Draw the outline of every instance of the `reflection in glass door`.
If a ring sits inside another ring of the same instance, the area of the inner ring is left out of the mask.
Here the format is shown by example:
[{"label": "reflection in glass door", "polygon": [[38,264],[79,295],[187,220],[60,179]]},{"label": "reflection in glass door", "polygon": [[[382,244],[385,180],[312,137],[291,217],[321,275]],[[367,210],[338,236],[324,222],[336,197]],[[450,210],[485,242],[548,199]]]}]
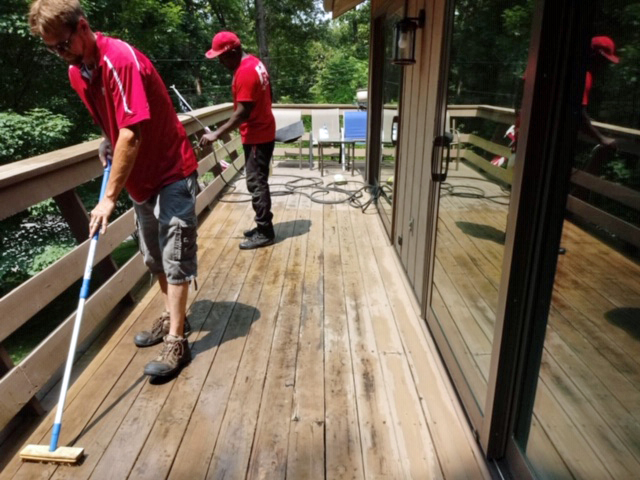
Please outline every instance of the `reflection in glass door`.
[{"label": "reflection in glass door", "polygon": [[445,128],[454,134],[447,177],[440,185],[430,308],[428,319],[453,378],[476,427],[481,420],[486,397],[499,292],[502,274],[505,237],[508,223],[516,220],[507,216],[517,142],[517,104],[526,62],[532,19],[533,2],[525,0],[475,2],[456,0],[455,5],[448,76],[447,121]]},{"label": "reflection in glass door", "polygon": [[378,208],[389,233],[391,229],[391,221],[393,213],[393,203],[394,199],[398,132],[398,107],[402,88],[402,68],[391,63],[395,36],[394,26],[401,19],[402,9],[398,11],[387,16],[384,22],[384,60],[382,64],[382,124],[379,172],[377,179],[379,195],[378,200]]},{"label": "reflection in glass door", "polygon": [[[635,100],[640,97],[640,86],[635,78],[640,68],[640,37],[636,26],[640,19],[637,1],[605,2],[601,0],[593,3],[595,21],[588,31],[587,54],[573,51],[575,58],[586,58],[586,71],[582,100],[583,116],[576,148],[557,264],[532,414],[516,433],[517,443],[535,474],[541,478],[628,479],[640,477],[640,106]],[[572,143],[574,139],[562,138],[561,142]]]}]

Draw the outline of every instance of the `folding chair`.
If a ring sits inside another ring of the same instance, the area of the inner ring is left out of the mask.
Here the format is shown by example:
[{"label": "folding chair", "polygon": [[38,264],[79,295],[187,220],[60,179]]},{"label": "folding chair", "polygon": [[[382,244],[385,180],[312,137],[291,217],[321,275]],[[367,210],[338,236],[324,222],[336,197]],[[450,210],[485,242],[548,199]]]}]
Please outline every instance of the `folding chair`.
[{"label": "folding chair", "polygon": [[356,143],[366,143],[367,131],[367,111],[346,111],[344,114],[344,142],[350,146],[351,152],[349,155],[349,160],[351,164],[351,172],[354,176],[355,168],[355,149]]},{"label": "folding chair", "polygon": [[[302,137],[304,134],[304,126],[301,117],[301,110],[285,109],[272,109],[276,124],[276,132],[275,141],[282,143],[297,143],[298,145],[299,167],[302,168]],[[285,151],[285,156],[289,156],[289,153]]]}]

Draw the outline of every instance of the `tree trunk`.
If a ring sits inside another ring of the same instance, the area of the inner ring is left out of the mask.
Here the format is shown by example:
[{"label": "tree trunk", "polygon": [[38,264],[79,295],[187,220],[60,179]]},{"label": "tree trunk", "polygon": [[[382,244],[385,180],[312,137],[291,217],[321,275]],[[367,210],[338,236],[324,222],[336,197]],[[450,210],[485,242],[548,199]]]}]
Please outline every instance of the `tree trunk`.
[{"label": "tree trunk", "polygon": [[259,51],[259,56],[269,72],[270,72],[270,66],[269,53],[267,39],[266,10],[264,0],[255,0],[256,14],[256,25],[257,39]]}]

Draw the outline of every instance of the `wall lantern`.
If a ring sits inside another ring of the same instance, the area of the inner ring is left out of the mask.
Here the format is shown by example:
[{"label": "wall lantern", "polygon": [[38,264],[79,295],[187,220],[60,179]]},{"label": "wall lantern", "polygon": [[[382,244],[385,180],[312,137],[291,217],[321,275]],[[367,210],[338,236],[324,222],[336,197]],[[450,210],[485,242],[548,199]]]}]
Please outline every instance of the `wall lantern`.
[{"label": "wall lantern", "polygon": [[358,106],[359,110],[360,109],[366,110],[368,102],[368,90],[366,89],[358,89],[356,92],[356,102]]},{"label": "wall lantern", "polygon": [[396,23],[395,30],[394,56],[392,60],[392,64],[403,65],[412,65],[416,63],[415,56],[416,30],[424,27],[425,19],[425,10],[421,9],[418,17],[406,17]]}]

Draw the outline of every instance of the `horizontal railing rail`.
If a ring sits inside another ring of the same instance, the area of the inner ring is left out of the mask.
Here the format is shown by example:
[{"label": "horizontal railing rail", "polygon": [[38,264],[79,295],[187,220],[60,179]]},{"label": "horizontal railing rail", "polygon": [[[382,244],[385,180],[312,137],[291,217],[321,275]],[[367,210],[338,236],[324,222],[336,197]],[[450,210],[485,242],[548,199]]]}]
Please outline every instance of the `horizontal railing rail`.
[{"label": "horizontal railing rail", "polygon": [[[36,397],[48,385],[57,379],[66,356],[75,312],[67,318],[39,344],[17,365],[13,365],[2,342],[82,277],[89,245],[88,238],[48,267],[0,298],[0,418],[0,433],[8,426],[26,405],[39,409]],[[77,187],[101,175],[102,168],[98,159],[98,139],[0,167],[0,219],[4,219],[50,198],[58,199],[74,192]],[[104,319],[144,276],[146,271],[141,254],[137,253],[119,268],[113,268],[110,276],[87,300],[78,344],[88,343],[104,326]],[[245,164],[240,137],[235,137],[213,151],[211,147],[201,152],[198,171],[202,175],[213,170],[218,174],[202,189],[197,198],[196,210],[199,214],[218,197],[224,187]],[[108,258],[113,251],[135,232],[134,213],[131,209],[113,221],[98,243],[94,265]],[[189,135],[203,132],[203,126],[221,125],[230,117],[233,108],[230,103],[197,110],[179,117]],[[88,214],[79,200],[75,203],[67,204],[63,215],[72,228],[76,227],[86,235],[88,231]],[[216,169],[216,159],[223,159],[234,164],[225,170]]]},{"label": "horizontal railing rail", "polygon": [[[456,160],[461,159],[467,161],[496,179],[510,185],[513,178],[512,170],[499,167],[474,151],[473,147],[489,154],[509,158],[511,151],[509,147],[496,143],[473,134],[461,133],[453,138],[460,144]],[[571,193],[565,206],[573,215],[605,229],[615,236],[636,247],[640,247],[640,228],[593,205]],[[574,170],[571,180],[574,187],[581,187],[601,196],[619,203],[636,211],[640,211],[640,192],[580,170]],[[506,125],[505,130],[516,122],[514,109],[482,105],[452,105],[447,108],[448,128],[455,130],[459,118],[479,118]],[[640,130],[637,130],[599,122],[592,122],[597,127],[617,139],[619,152],[640,156]],[[582,140],[592,142],[589,138],[580,136]],[[452,153],[456,153],[455,146]]]}]

